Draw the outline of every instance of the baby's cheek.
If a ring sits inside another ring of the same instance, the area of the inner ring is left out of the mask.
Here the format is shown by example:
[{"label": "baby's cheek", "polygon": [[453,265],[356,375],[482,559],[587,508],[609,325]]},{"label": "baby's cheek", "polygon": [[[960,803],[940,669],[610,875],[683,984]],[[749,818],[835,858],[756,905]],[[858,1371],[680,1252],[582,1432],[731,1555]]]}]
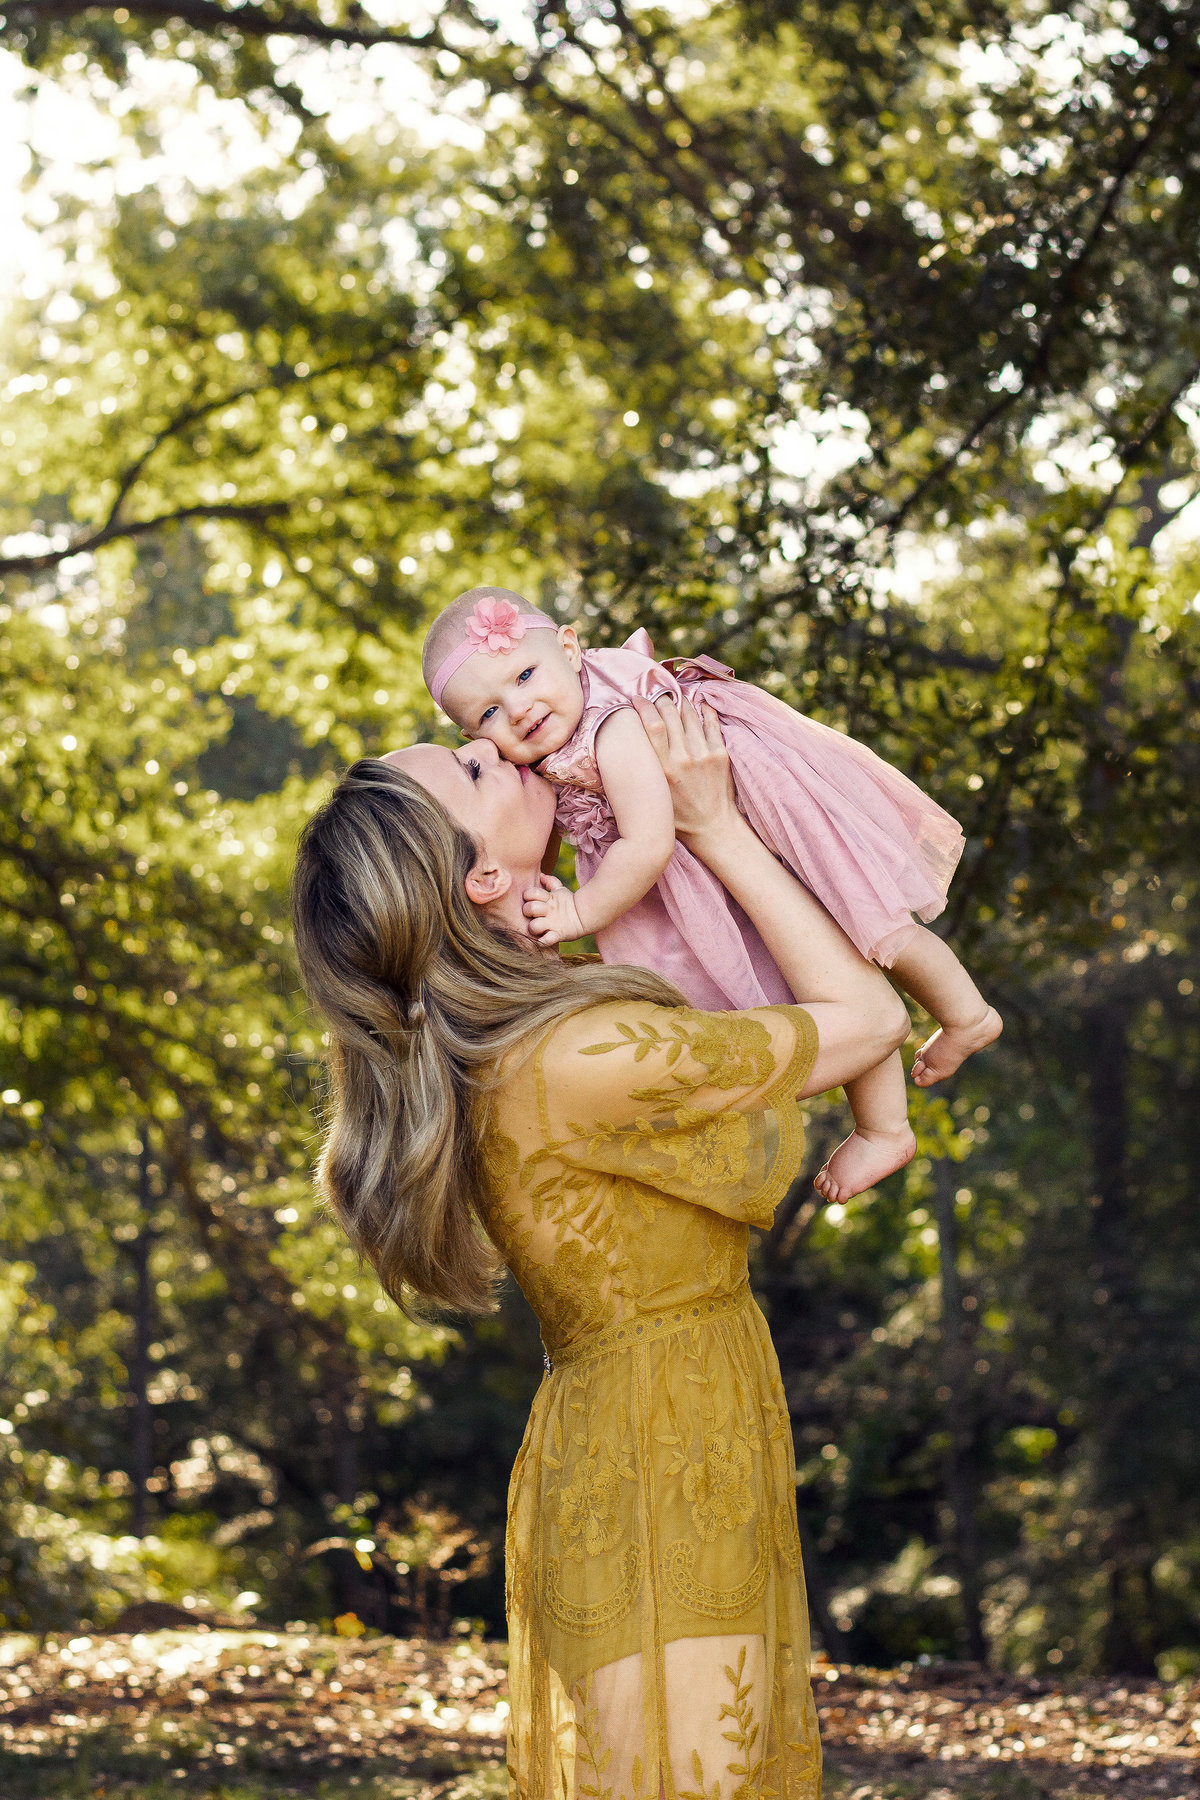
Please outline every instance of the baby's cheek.
[{"label": "baby's cheek", "polygon": [[497,746],[504,760],[517,766],[531,766],[546,752],[540,748],[536,750],[520,741]]}]

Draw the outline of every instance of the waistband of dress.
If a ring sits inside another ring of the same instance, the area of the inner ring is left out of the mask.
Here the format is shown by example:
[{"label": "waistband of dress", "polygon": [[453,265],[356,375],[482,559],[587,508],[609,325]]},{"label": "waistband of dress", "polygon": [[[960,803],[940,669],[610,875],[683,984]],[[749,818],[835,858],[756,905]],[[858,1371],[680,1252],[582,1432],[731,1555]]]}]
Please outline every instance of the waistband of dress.
[{"label": "waistband of dress", "polygon": [[750,1287],[748,1281],[729,1294],[651,1313],[640,1314],[575,1341],[569,1348],[555,1353],[545,1352],[547,1371],[574,1365],[617,1351],[639,1347],[732,1314],[753,1303]]}]

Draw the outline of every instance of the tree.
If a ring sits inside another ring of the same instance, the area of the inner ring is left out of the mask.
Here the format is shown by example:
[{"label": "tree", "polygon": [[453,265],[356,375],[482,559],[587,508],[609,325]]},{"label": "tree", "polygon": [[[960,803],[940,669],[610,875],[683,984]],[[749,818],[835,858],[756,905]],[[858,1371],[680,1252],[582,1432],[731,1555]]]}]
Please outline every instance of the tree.
[{"label": "tree", "polygon": [[[137,1231],[137,1144],[153,1155],[153,1272],[213,1420],[276,1473],[274,1605],[289,1605],[286,1546],[371,1529],[433,1470],[439,1498],[495,1531],[498,1481],[533,1377],[534,1342],[520,1313],[450,1340],[397,1327],[306,1211],[307,1093],[270,1085],[282,1056],[318,1050],[290,997],[280,914],[288,839],[337,762],[441,725],[419,696],[413,635],[429,607],[481,577],[525,588],[604,642],[648,622],[663,652],[707,646],[791,701],[854,730],[938,793],[969,832],[947,925],[1011,1019],[1003,1049],[916,1110],[922,1153],[906,1178],[835,1219],[794,1196],[759,1254],[793,1405],[807,1525],[826,1574],[828,1621],[870,1657],[953,1648],[966,1626],[958,1593],[964,1508],[976,1512],[984,1627],[995,1655],[1135,1668],[1199,1639],[1194,1558],[1193,1135],[1181,1098],[1196,1054],[1190,1026],[1196,671],[1193,556],[1165,549],[1165,527],[1194,491],[1190,445],[1197,363],[1195,36],[1189,7],[1083,5],[714,7],[698,15],[545,7],[517,42],[458,1],[413,33],[353,13],[131,4],[110,15],[31,0],[6,12],[5,38],[36,70],[137,91],[139,59],[176,56],[205,90],[252,107],[264,130],[264,168],[221,191],[125,198],[102,223],[95,277],[77,260],[53,312],[12,319],[5,603],[12,607],[12,714],[40,723],[12,767],[15,818],[10,1006],[23,1143],[41,1143],[18,1257],[79,1324],[63,1355],[115,1394],[125,1379],[131,1275],[92,1224],[102,1180],[121,1184],[114,1222]],[[367,111],[358,134],[338,137],[306,93],[294,47],[336,42],[410,60],[478,135],[435,147]],[[943,1244],[961,1236],[958,1350],[937,1254],[932,1162],[964,1158],[939,1202]],[[169,1242],[180,1220],[209,1265],[185,1280]],[[96,229],[67,208],[55,230],[66,249]],[[89,1467],[116,1468],[116,1435],[88,1447]],[[200,1424],[179,1399],[171,1456]],[[60,1282],[58,1237],[87,1277]],[[421,1367],[387,1396],[395,1355]],[[220,1531],[252,1514],[230,1496]],[[366,1572],[342,1551],[345,1592]],[[235,1328],[237,1368],[213,1347]]]}]

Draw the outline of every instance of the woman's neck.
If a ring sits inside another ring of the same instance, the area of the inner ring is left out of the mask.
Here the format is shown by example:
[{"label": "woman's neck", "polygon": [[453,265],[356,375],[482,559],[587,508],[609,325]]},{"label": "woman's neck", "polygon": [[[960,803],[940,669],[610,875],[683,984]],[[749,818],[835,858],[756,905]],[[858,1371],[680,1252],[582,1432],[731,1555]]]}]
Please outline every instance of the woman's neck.
[{"label": "woman's neck", "polygon": [[507,872],[511,878],[511,883],[504,895],[488,903],[486,910],[488,916],[498,923],[522,936],[528,936],[528,922],[524,913],[524,899],[526,892],[538,886],[540,869],[536,864],[522,871],[511,867]]}]

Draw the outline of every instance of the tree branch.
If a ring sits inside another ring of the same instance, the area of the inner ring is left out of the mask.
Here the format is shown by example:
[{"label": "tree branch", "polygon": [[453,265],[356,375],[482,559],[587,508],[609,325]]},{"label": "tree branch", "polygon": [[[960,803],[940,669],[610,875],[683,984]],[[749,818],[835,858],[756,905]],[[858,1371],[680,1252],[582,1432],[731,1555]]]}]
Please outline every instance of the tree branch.
[{"label": "tree branch", "polygon": [[1067,313],[1077,294],[1079,277],[1100,240],[1128,181],[1166,126],[1181,102],[1173,95],[1162,103],[1140,138],[1135,139],[1114,174],[1091,228],[1068,263],[1058,284],[1058,295],[1048,311],[1046,326],[1021,370],[1019,387],[1003,393],[917,483],[903,501],[875,526],[889,534],[897,533],[931,487],[951,469],[961,456],[976,446],[985,433],[1017,403],[1045,372],[1051,349],[1061,333]]},{"label": "tree branch", "polygon": [[71,557],[90,553],[112,541],[144,537],[168,526],[179,524],[193,518],[229,519],[253,523],[262,521],[290,510],[292,502],[262,502],[242,504],[225,503],[200,504],[179,508],[151,519],[106,525],[60,549],[30,555],[0,557],[0,577],[12,573],[34,573],[55,567]]},{"label": "tree branch", "polygon": [[[382,45],[419,50],[446,47],[438,26],[422,34],[350,24],[330,25],[288,5],[271,10],[261,6],[226,7],[209,0],[132,0],[121,10],[134,19],[173,22],[212,32],[255,37],[294,36],[321,43],[342,43],[367,47]],[[83,0],[24,0],[7,9],[8,28],[67,21],[99,9]]]}]

